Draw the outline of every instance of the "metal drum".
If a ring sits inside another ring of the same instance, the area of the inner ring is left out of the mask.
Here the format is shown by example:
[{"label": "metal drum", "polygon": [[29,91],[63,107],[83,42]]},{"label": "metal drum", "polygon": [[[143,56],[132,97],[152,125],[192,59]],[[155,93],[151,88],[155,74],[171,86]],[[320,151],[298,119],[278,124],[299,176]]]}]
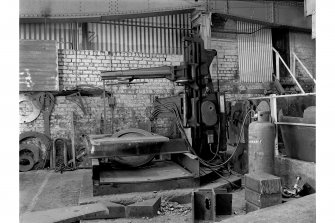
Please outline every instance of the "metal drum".
[{"label": "metal drum", "polygon": [[252,122],[249,126],[249,132],[248,153],[249,169],[249,173],[256,172],[265,172],[271,174],[273,173],[274,161],[274,153],[275,131],[275,125],[267,121],[258,121]]}]

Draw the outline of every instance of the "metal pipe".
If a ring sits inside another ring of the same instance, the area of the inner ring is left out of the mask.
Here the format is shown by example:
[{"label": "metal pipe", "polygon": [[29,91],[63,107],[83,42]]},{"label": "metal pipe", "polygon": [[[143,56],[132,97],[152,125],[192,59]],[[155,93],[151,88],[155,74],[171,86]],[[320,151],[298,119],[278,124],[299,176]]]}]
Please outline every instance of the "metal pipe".
[{"label": "metal pipe", "polygon": [[183,127],[186,128],[187,126],[187,111],[188,113],[187,104],[187,96],[186,85],[184,88],[183,103]]},{"label": "metal pipe", "polygon": [[[270,100],[270,104],[271,118],[273,122],[277,122],[277,104],[276,97],[271,97]],[[274,152],[275,156],[279,155],[278,140],[278,128],[279,127],[275,126],[275,141]],[[275,96],[275,94],[271,94],[271,96]]]},{"label": "metal pipe", "polygon": [[76,161],[75,146],[75,125],[74,116],[74,112],[72,112],[71,115],[72,132],[71,136],[72,140],[72,156],[73,164],[73,168],[76,168]]},{"label": "metal pipe", "polygon": [[165,76],[173,74],[173,67],[165,66],[161,66],[163,67],[146,68],[142,69],[134,69],[123,71],[114,71],[102,72],[101,75],[102,80],[113,80],[122,78],[129,79],[137,79],[158,78],[164,78]]},{"label": "metal pipe", "polygon": [[104,120],[103,124],[104,126],[103,130],[104,128],[104,133],[106,133],[106,99],[105,101],[106,97],[105,82],[105,80],[103,80],[103,90],[104,88],[103,97],[104,112]]},{"label": "metal pipe", "polygon": [[314,96],[312,95],[316,96],[316,93],[302,93],[300,94],[281,95],[276,95],[270,96],[258,97],[248,98],[251,100],[265,99],[278,98],[292,97],[307,96]]},{"label": "metal pipe", "polygon": [[316,124],[301,123],[296,123],[282,122],[274,122],[274,124],[281,125],[286,125],[301,126],[312,127],[316,127]]},{"label": "metal pipe", "polygon": [[[186,30],[190,31],[192,30],[191,28],[171,27],[158,26],[146,25],[130,24],[125,23],[125,24],[122,25],[125,26],[137,27],[152,28],[156,28],[171,29],[182,30]],[[104,22],[94,22],[92,23],[99,24],[105,24],[114,25],[118,25],[118,23],[112,22],[108,23]]]}]

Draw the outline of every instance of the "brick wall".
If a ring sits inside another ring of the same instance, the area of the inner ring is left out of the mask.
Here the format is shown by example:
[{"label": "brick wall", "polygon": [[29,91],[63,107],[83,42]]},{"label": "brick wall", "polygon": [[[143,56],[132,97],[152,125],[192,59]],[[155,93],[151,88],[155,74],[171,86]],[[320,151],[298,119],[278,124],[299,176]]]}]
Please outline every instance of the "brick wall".
[{"label": "brick wall", "polygon": [[[290,42],[290,51],[295,53],[312,75],[312,76],[316,77],[316,48],[315,39],[312,39],[310,33],[306,33],[294,32],[291,31],[289,34]],[[297,79],[305,92],[314,92],[314,83],[298,61],[296,61],[296,68],[295,70]],[[291,56],[291,69],[293,69],[293,56]]]},{"label": "brick wall", "polygon": [[[291,31],[289,35],[290,41],[290,50],[296,54],[312,75],[315,75],[316,63],[316,48],[315,39],[312,39],[310,33],[305,33],[293,32]],[[296,62],[296,75],[299,77],[303,76],[307,76],[307,73],[306,73],[298,62]],[[292,60],[294,58],[291,58],[291,62]],[[292,66],[292,61],[291,64]]]},{"label": "brick wall", "polygon": [[[61,90],[67,90],[74,89],[76,85],[91,85],[101,87],[103,85],[100,75],[101,71],[114,70],[126,70],[131,69],[156,67],[166,65],[180,65],[183,59],[181,55],[152,54],[132,53],[113,53],[101,51],[90,51],[86,50],[77,52],[77,73],[76,70],[76,52],[72,50],[59,50],[59,81]],[[115,104],[114,109],[108,107],[108,101],[106,100],[107,113],[106,128],[108,133],[113,133],[122,129],[133,127],[141,127],[151,125],[153,131],[167,136],[174,131],[174,127],[171,123],[171,118],[159,118],[151,123],[149,123],[149,117],[154,96],[165,97],[173,95],[183,88],[165,79],[155,79],[153,80],[137,80],[145,83],[130,85],[107,85],[106,90],[110,91],[115,100]],[[82,97],[87,109],[88,114],[84,115],[78,105],[66,99],[64,95],[55,97],[55,105],[50,118],[50,129],[52,138],[60,137],[71,138],[71,113],[75,111],[75,123],[77,135],[86,134],[99,133],[101,127],[101,118],[103,115],[103,106],[104,102],[102,96],[95,96],[91,97],[85,96]],[[30,123],[20,124],[20,131],[33,131],[44,132],[43,121],[43,113],[41,113],[37,119]],[[20,109],[21,115],[28,112],[32,109],[25,103],[20,103]]]}]

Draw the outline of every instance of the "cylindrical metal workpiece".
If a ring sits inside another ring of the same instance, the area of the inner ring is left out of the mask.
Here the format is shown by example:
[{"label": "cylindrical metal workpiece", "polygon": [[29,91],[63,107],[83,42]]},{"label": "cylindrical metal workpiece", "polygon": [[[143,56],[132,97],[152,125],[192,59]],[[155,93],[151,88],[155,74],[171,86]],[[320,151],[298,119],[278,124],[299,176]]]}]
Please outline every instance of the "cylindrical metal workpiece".
[{"label": "cylindrical metal workpiece", "polygon": [[275,131],[275,125],[269,122],[263,121],[252,122],[249,126],[249,132],[248,151],[249,173],[256,172],[265,172],[273,175],[274,161],[274,153]]}]

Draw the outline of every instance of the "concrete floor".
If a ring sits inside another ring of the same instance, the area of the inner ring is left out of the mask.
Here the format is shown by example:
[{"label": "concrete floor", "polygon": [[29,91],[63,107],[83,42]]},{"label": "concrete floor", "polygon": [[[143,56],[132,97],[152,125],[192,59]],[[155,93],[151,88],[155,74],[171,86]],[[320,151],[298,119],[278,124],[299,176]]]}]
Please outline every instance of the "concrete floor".
[{"label": "concrete floor", "polygon": [[[81,194],[81,186],[83,177],[91,174],[91,169],[82,169],[80,170],[65,172],[63,174],[52,171],[40,170],[20,173],[20,215],[26,212],[35,211],[78,205]],[[304,218],[306,222],[315,222],[315,195],[314,200],[302,204],[298,202],[298,204],[293,203],[289,208],[284,208],[279,205],[271,208],[277,217],[284,215],[291,220],[285,222],[304,222]],[[252,213],[246,214],[245,210],[244,189],[233,192],[233,216],[218,217],[216,221],[235,219],[234,215],[238,215],[237,222],[273,222],[269,218],[273,217],[272,214],[257,215]],[[163,222],[191,222],[191,213],[184,215],[176,213],[162,216],[158,216],[148,219],[143,218],[137,219],[125,219],[86,221],[81,222],[93,222],[100,223],[115,222],[126,223]],[[150,196],[154,192],[146,192],[144,193],[137,193],[117,195],[110,195],[111,200],[132,200],[136,201],[140,197]],[[171,194],[181,195],[189,193],[193,189],[183,189],[179,190],[158,192],[158,196],[162,196],[171,200]],[[246,221],[239,219],[243,217],[254,216],[253,218],[248,217]],[[220,182],[215,182],[212,184],[217,186]],[[296,211],[290,211],[291,209]]]},{"label": "concrete floor", "polygon": [[77,205],[79,198],[82,179],[84,174],[87,174],[91,172],[91,170],[85,170],[80,170],[65,172],[62,174],[51,171],[42,170],[25,172],[20,174],[20,196],[20,215],[25,212],[32,211],[37,211],[68,206]]},{"label": "concrete floor", "polygon": [[[78,205],[80,200],[82,184],[82,179],[90,175],[92,171],[89,169],[82,169],[80,170],[65,172],[63,174],[52,171],[42,170],[25,172],[20,173],[20,215],[26,212],[37,211],[69,206]],[[135,202],[143,198],[148,199],[153,196],[161,196],[169,200],[174,198],[177,199],[191,193],[190,192],[194,189],[190,188],[177,190],[163,191],[157,193],[149,192],[104,196],[106,199],[119,202],[124,200],[124,203]],[[176,213],[157,217],[150,219],[119,219],[106,221],[102,220],[96,221],[94,222],[149,222],[191,222],[191,213],[184,215]],[[233,211],[237,214],[245,214],[244,190],[238,190],[233,195]],[[204,186],[208,188],[211,184],[214,188],[228,182],[220,180]],[[218,218],[219,221],[226,218],[229,216]],[[183,204],[187,206],[191,204]]]}]

